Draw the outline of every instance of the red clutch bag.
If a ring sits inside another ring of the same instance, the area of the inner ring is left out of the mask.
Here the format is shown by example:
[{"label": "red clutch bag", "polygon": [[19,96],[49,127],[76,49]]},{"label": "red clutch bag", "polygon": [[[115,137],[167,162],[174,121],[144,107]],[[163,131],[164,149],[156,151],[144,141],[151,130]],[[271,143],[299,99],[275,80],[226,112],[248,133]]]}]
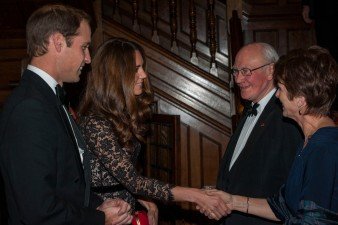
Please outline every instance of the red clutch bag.
[{"label": "red clutch bag", "polygon": [[149,225],[149,223],[147,213],[146,211],[136,211],[132,220],[132,225]]}]

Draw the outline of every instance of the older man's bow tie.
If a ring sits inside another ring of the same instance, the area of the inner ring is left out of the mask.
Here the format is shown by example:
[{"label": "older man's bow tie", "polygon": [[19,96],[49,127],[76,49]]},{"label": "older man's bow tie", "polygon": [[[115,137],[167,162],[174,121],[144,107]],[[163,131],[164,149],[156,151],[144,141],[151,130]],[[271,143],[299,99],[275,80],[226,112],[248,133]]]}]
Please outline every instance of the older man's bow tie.
[{"label": "older man's bow tie", "polygon": [[253,104],[255,105],[249,104],[247,104],[246,109],[246,116],[250,117],[251,116],[256,116],[257,114],[257,109],[259,105],[258,103]]},{"label": "older man's bow tie", "polygon": [[68,102],[67,104],[66,95],[66,93],[62,86],[58,84],[57,84],[55,88],[56,92],[56,95],[60,101],[63,105],[67,106]]}]

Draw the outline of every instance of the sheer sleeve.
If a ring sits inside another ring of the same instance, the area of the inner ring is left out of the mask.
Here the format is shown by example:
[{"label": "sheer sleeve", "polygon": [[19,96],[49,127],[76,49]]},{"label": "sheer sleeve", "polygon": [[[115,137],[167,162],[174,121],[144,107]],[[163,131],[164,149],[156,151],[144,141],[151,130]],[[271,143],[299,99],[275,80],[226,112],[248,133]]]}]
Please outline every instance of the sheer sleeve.
[{"label": "sheer sleeve", "polygon": [[96,156],[98,161],[109,174],[111,176],[133,194],[160,200],[168,201],[173,199],[171,191],[172,186],[157,180],[147,178],[138,174],[133,163],[133,154],[137,154],[134,149],[129,149],[121,148],[119,144],[109,121],[98,117],[92,117],[86,120],[84,132],[88,147],[92,153]]}]

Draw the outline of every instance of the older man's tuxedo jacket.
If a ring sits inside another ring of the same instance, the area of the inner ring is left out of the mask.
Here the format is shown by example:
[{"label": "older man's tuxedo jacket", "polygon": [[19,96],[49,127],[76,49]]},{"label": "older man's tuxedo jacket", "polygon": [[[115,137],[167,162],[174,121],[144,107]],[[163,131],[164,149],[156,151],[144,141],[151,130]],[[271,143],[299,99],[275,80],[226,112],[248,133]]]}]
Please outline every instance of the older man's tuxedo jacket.
[{"label": "older man's tuxedo jacket", "polygon": [[69,224],[75,225],[80,224],[104,224],[104,213],[94,209],[103,201],[92,196],[90,200],[91,204],[88,208],[84,206],[85,184],[83,169],[80,159],[78,150],[67,127],[67,121],[63,118],[60,103],[51,89],[39,76],[27,69],[23,75],[19,87],[15,89],[4,106],[0,122],[0,160],[1,172],[4,180],[9,216],[9,225],[30,224],[49,225],[58,224],[62,225]]},{"label": "older man's tuxedo jacket", "polygon": [[[262,198],[270,196],[278,192],[279,188],[286,180],[290,168],[294,158],[297,147],[302,143],[302,138],[300,130],[294,122],[282,116],[282,109],[279,101],[274,95],[264,109],[251,133],[243,150],[229,171],[230,162],[237,142],[242,129],[246,118],[244,117],[240,120],[238,127],[235,131],[229,142],[225,153],[221,161],[217,183],[217,188],[226,192],[233,194]],[[238,212],[234,212],[222,220],[220,224],[233,225],[259,225],[276,224],[273,222]]]}]

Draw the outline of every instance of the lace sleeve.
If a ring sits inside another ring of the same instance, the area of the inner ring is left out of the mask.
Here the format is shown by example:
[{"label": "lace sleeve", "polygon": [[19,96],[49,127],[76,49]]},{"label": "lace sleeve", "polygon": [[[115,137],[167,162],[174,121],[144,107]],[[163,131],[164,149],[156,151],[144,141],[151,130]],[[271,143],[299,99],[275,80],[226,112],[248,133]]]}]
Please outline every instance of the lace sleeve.
[{"label": "lace sleeve", "polygon": [[139,195],[160,200],[168,201],[173,199],[171,191],[172,186],[170,185],[154,179],[150,179],[139,175],[138,174],[132,160],[135,149],[128,150],[124,148],[121,148],[119,144],[109,121],[102,119],[92,117],[90,120],[86,121],[84,136],[85,135],[89,149],[97,158],[106,171],[128,190],[135,195]]}]

